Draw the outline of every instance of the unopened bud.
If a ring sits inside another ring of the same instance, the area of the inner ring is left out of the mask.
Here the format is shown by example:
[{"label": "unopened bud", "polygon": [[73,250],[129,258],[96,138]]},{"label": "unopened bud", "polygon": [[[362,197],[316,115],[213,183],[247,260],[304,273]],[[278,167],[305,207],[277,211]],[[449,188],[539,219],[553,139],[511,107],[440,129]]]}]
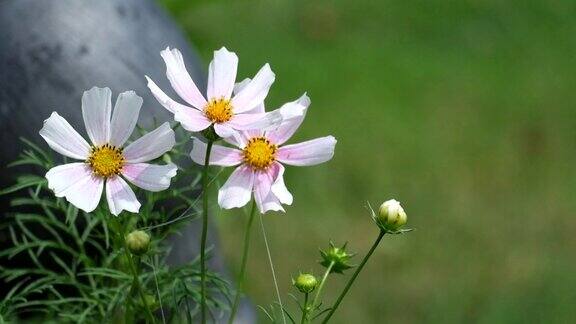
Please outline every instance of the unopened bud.
[{"label": "unopened bud", "polygon": [[398,229],[407,223],[407,216],[404,210],[398,201],[392,199],[385,202],[380,206],[377,218],[378,223],[386,229],[394,231]]},{"label": "unopened bud", "polygon": [[315,289],[318,284],[318,282],[315,276],[311,274],[301,274],[294,280],[293,278],[293,284],[300,292],[305,293],[310,293]]},{"label": "unopened bud", "polygon": [[337,247],[330,241],[330,246],[326,251],[320,250],[320,253],[322,258],[321,265],[327,268],[332,264],[331,273],[343,273],[343,271],[353,267],[349,263],[350,258],[354,256],[354,254],[351,254],[346,251],[346,243],[341,247]]},{"label": "unopened bud", "polygon": [[142,255],[148,251],[150,243],[150,235],[143,231],[139,230],[135,230],[130,233],[126,236],[126,244],[130,252],[135,255]]}]

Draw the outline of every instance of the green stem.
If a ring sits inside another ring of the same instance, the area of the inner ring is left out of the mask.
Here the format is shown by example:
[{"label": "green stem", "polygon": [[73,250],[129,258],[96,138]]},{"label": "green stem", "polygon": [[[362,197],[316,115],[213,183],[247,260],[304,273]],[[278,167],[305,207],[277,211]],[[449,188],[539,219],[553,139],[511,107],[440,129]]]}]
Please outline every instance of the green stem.
[{"label": "green stem", "polygon": [[205,161],[203,170],[202,181],[203,209],[203,218],[201,242],[200,260],[201,268],[201,323],[206,324],[206,254],[205,256],[206,246],[208,222],[208,187],[209,181],[208,176],[210,156],[212,145],[213,143],[210,139],[207,144],[205,156]]},{"label": "green stem", "polygon": [[255,214],[256,208],[256,203],[254,199],[253,201],[251,211],[246,227],[244,241],[243,254],[241,264],[241,268],[237,280],[237,288],[231,313],[228,322],[230,324],[232,324],[238,309],[240,298],[242,294],[244,286],[244,280],[246,268],[247,263],[250,240],[251,229]]},{"label": "green stem", "polygon": [[151,311],[147,302],[139,280],[139,266],[138,268],[135,266],[133,258],[129,251],[127,246],[125,244],[125,253],[128,260],[129,266],[133,276],[133,287],[139,295],[147,316],[150,323],[155,323],[155,319]]},{"label": "green stem", "polygon": [[386,232],[381,230],[377,238],[357,269],[356,270],[353,275],[350,279],[342,292],[338,298],[336,302],[322,322],[323,324],[327,323],[334,313],[351,287],[357,277],[361,271],[368,260],[371,256],[385,234]]},{"label": "green stem", "polygon": [[301,322],[301,324],[305,324],[307,321],[308,305],[309,293],[305,293],[305,296],[303,308]]},{"label": "green stem", "polygon": [[312,313],[316,309],[319,296],[320,296],[321,292],[326,281],[335,263],[332,261],[327,268],[326,272],[325,272],[321,281],[319,285],[311,307]]}]

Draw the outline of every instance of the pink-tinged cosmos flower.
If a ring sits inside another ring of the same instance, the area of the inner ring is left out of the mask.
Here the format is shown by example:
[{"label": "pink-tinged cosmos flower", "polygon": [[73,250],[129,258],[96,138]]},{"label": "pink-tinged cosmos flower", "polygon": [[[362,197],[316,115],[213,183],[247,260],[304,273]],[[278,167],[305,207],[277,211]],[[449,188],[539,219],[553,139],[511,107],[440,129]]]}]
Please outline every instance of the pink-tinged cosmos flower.
[{"label": "pink-tinged cosmos flower", "polygon": [[169,124],[165,123],[123,148],[123,146],[134,130],[143,100],[132,91],[122,93],[118,96],[113,113],[111,106],[111,90],[107,88],[94,88],[83,93],[82,102],[82,114],[91,145],[62,117],[54,111],[45,122],[39,133],[52,149],[70,158],[83,161],[56,166],[47,172],[48,187],[53,190],[57,197],[62,197],[78,208],[90,213],[97,207],[106,183],[106,196],[110,212],[116,216],[123,210],[135,213],[139,211],[140,205],[133,191],[123,178],[140,188],[151,191],[160,191],[168,188],[172,177],[176,175],[177,168],[174,164],[158,165],[144,163],[155,159],[172,149],[175,143],[175,135]]},{"label": "pink-tinged cosmos flower", "polygon": [[[213,145],[209,161],[211,165],[228,166],[238,166],[218,192],[218,202],[221,207],[227,209],[241,207],[249,202],[253,193],[260,212],[264,213],[270,210],[279,211],[284,211],[282,204],[290,205],[293,200],[292,194],[286,188],[283,177],[285,169],[283,164],[298,166],[307,166],[319,164],[328,161],[333,157],[336,140],[333,136],[328,136],[290,145],[283,145],[296,131],[304,119],[304,115],[283,121],[279,128],[264,131],[260,130],[242,131],[238,136],[230,137],[225,140],[239,149],[231,148],[218,145]],[[198,139],[193,139],[192,160],[199,164],[204,164],[206,144]],[[309,97],[304,95],[297,100],[283,105],[284,109],[306,109],[310,103]],[[257,109],[261,112],[265,109],[261,104]]]},{"label": "pink-tinged cosmos flower", "polygon": [[[294,117],[284,115],[284,111],[266,112],[255,112],[254,108],[263,103],[271,85],[275,79],[275,75],[268,64],[264,65],[250,82],[245,85],[242,90],[233,95],[238,63],[238,58],[236,54],[223,47],[219,50],[214,52],[214,57],[209,66],[207,89],[207,97],[202,95],[186,69],[182,55],[178,49],[165,49],[160,53],[166,64],[166,74],[174,90],[189,106],[178,103],[169,97],[147,76],[148,86],[154,96],[163,106],[174,114],[176,121],[180,122],[185,129],[192,132],[199,132],[213,125],[216,133],[223,138],[234,135],[237,130],[260,129],[279,125],[283,119]],[[291,111],[292,114],[300,114],[303,112]]]}]

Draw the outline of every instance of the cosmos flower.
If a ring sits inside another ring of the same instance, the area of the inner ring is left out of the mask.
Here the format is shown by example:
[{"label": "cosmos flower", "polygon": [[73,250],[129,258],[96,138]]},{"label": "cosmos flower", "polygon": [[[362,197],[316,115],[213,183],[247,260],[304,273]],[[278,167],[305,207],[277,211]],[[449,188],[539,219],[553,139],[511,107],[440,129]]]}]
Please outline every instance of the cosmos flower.
[{"label": "cosmos flower", "polygon": [[[238,130],[261,129],[279,125],[284,120],[302,114],[302,111],[292,110],[288,112],[284,110],[280,110],[269,113],[254,111],[254,108],[261,104],[266,97],[271,86],[275,79],[275,75],[268,64],[264,65],[250,82],[239,92],[233,95],[238,63],[238,58],[236,54],[223,47],[219,50],[214,52],[214,57],[209,66],[208,81],[206,98],[202,95],[186,69],[182,55],[178,49],[165,49],[160,53],[166,64],[166,74],[174,90],[189,106],[178,103],[169,97],[147,76],[148,86],[154,96],[163,106],[174,114],[176,121],[180,122],[185,129],[192,132],[199,132],[213,125],[215,131],[220,137],[224,138],[234,135]],[[293,115],[285,115],[289,112]]]},{"label": "cosmos flower", "polygon": [[[283,122],[278,128],[264,131],[260,130],[243,131],[237,136],[230,137],[225,140],[239,149],[213,145],[210,157],[210,164],[228,167],[237,166],[227,181],[220,189],[218,195],[218,202],[221,207],[227,209],[241,207],[249,202],[253,194],[260,212],[264,213],[270,210],[279,211],[284,211],[282,204],[290,205],[294,199],[285,185],[283,177],[285,170],[283,164],[298,166],[307,166],[319,164],[328,161],[333,157],[336,140],[333,136],[328,136],[290,145],[283,145],[296,131],[304,119],[304,115]],[[204,164],[206,144],[198,139],[193,139],[192,160],[199,164]],[[283,109],[306,110],[310,103],[309,97],[305,94],[297,100],[284,105]],[[264,112],[264,106],[260,105],[255,109],[260,112]],[[245,87],[246,81],[237,88]]]},{"label": "cosmos flower", "polygon": [[131,91],[121,93],[118,97],[112,114],[111,104],[111,90],[107,88],[93,88],[83,93],[82,102],[82,114],[91,145],[62,117],[54,111],[45,122],[39,133],[52,149],[70,158],[83,161],[56,166],[47,172],[48,187],[59,197],[63,197],[76,207],[89,213],[97,207],[106,183],[106,197],[111,214],[118,215],[123,210],[135,213],[139,211],[140,204],[131,188],[124,179],[143,189],[151,191],[160,191],[168,188],[172,177],[176,175],[177,168],[174,164],[158,165],[144,163],[159,157],[171,149],[175,143],[175,135],[169,124],[165,123],[123,148],[135,128],[143,99]]}]

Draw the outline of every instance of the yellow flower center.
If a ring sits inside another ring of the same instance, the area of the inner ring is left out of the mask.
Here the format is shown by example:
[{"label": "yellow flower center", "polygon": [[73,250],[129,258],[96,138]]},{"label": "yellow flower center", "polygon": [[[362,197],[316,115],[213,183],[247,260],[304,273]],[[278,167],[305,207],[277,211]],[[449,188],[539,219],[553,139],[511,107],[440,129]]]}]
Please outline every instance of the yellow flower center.
[{"label": "yellow flower center", "polygon": [[251,138],[243,150],[244,162],[249,165],[255,169],[265,169],[271,165],[275,160],[275,156],[277,149],[277,145],[271,144],[269,140],[263,137],[257,137],[255,138]]},{"label": "yellow flower center", "polygon": [[219,98],[221,99],[211,99],[207,104],[204,109],[204,113],[207,118],[214,123],[223,123],[229,121],[232,117],[232,106],[229,99]]},{"label": "yellow flower center", "polygon": [[92,147],[91,153],[86,161],[90,166],[95,174],[99,176],[107,178],[120,173],[121,170],[125,162],[125,159],[122,153],[122,149],[108,144],[104,144],[106,145]]}]

